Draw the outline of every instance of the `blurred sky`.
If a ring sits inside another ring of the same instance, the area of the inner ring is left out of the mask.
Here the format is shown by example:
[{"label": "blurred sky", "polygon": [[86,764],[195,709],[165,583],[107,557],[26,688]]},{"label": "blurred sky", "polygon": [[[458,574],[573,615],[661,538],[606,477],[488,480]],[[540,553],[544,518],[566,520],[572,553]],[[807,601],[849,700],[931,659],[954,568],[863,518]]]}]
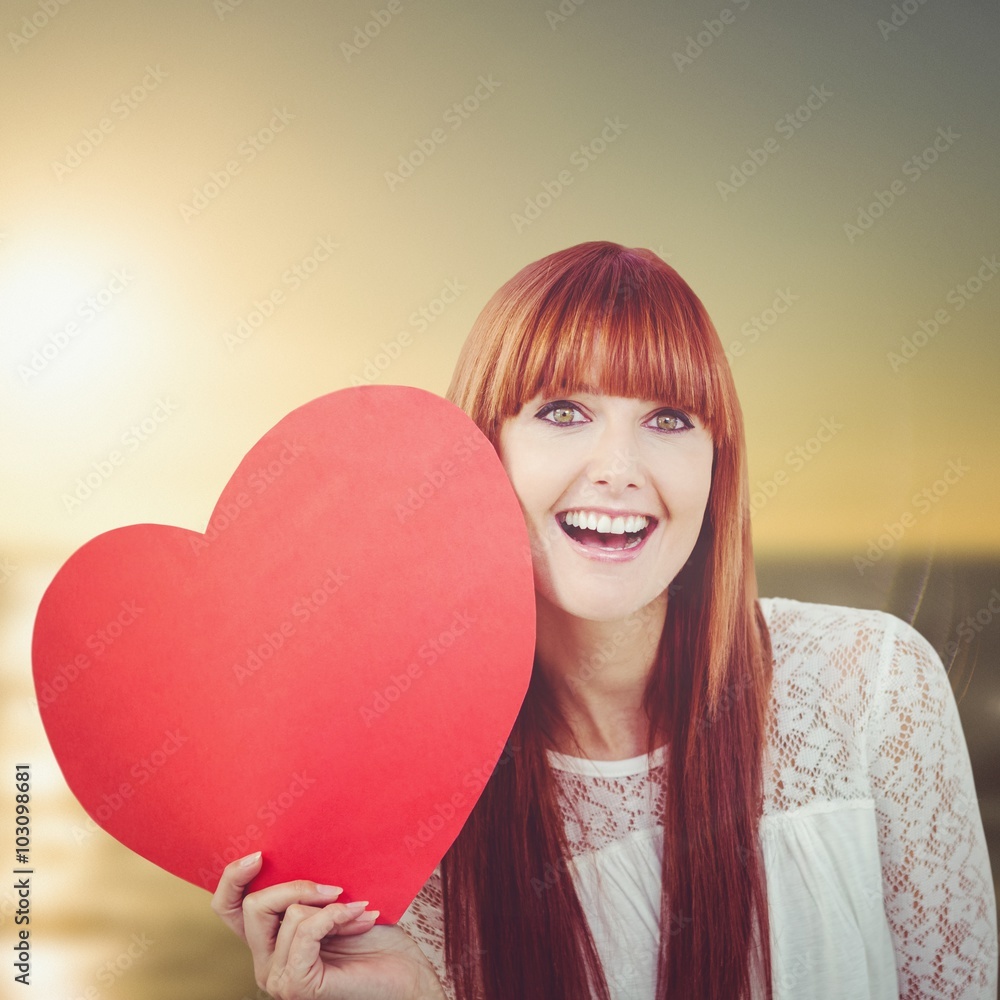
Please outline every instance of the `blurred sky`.
[{"label": "blurred sky", "polygon": [[[489,295],[524,263],[576,241],[606,239],[658,249],[700,293],[728,345],[746,413],[754,484],[756,541],[763,551],[860,553],[889,525],[903,525],[900,549],[990,550],[1000,548],[995,451],[998,303],[996,189],[997,7],[986,2],[881,4],[740,0],[731,4],[586,2],[371,4],[205,0],[166,4],[80,0],[62,6],[16,1],[3,14],[4,153],[0,165],[0,420],[5,481],[0,555],[43,548],[59,559],[100,531],[142,520],[203,528],[227,476],[266,428],[301,402],[367,377],[444,392],[462,340]],[[405,330],[412,339],[390,363],[378,354]]]}]

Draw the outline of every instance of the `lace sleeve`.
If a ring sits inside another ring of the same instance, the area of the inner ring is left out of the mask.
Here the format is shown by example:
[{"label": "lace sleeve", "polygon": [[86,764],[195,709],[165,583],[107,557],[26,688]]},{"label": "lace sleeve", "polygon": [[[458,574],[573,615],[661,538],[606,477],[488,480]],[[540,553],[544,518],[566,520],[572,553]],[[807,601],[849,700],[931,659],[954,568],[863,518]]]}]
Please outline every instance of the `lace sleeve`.
[{"label": "lace sleeve", "polygon": [[884,639],[864,736],[869,777],[877,814],[884,904],[895,947],[900,1000],[922,1000],[929,997],[992,1000],[997,996],[997,918],[991,871],[966,743],[949,680],[939,657],[922,635],[901,620],[887,616],[890,624]]},{"label": "lace sleeve", "polygon": [[448,1000],[454,1000],[454,983],[447,977],[444,954],[443,900],[439,864],[398,922],[399,926],[415,941],[430,961]]}]

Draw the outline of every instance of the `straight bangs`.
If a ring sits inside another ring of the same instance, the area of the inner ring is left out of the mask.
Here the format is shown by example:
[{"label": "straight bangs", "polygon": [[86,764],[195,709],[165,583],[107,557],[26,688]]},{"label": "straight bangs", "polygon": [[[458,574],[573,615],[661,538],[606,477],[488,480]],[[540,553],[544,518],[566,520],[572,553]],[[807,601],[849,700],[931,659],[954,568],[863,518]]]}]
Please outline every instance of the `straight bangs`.
[{"label": "straight bangs", "polygon": [[477,320],[459,360],[449,397],[469,413],[495,445],[501,424],[535,396],[593,392],[658,402],[690,412],[705,424],[716,442],[731,441],[740,423],[732,379],[719,338],[702,304],[675,270],[647,250],[630,250],[612,243],[588,243],[550,256],[527,266],[498,291]]}]

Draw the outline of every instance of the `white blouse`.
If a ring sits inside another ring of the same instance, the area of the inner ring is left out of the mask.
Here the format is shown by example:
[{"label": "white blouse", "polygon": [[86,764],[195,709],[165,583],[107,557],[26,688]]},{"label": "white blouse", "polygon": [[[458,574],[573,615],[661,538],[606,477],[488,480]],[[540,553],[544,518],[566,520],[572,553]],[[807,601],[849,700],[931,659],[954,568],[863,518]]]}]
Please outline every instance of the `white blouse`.
[{"label": "white blouse", "polygon": [[[770,629],[775,661],[772,706],[764,767],[764,810],[758,832],[766,874],[774,998],[830,998],[834,1000],[876,1000],[959,997],[995,1000],[997,993],[997,915],[989,859],[966,746],[948,676],[930,644],[908,624],[884,612],[821,605],[774,598],[760,601]],[[663,830],[655,813],[655,779],[662,774],[668,748],[658,749],[648,770],[646,756],[616,761],[592,761],[550,752],[572,858],[570,868],[615,1000],[650,1000],[654,997],[659,926]],[[430,957],[450,999],[454,991],[444,972],[440,874],[439,866],[399,922]]]}]

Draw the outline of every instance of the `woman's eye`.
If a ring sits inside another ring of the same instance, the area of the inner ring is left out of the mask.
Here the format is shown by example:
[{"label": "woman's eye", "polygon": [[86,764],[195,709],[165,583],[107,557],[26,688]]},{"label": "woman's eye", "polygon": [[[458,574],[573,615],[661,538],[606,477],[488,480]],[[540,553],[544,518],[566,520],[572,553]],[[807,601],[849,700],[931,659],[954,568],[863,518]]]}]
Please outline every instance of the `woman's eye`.
[{"label": "woman's eye", "polygon": [[565,400],[559,400],[548,404],[539,411],[537,417],[551,423],[565,425],[583,422],[583,416],[577,406]]},{"label": "woman's eye", "polygon": [[679,431],[692,428],[694,424],[682,413],[675,411],[666,410],[658,413],[652,418],[652,422],[658,430],[669,432]]}]

